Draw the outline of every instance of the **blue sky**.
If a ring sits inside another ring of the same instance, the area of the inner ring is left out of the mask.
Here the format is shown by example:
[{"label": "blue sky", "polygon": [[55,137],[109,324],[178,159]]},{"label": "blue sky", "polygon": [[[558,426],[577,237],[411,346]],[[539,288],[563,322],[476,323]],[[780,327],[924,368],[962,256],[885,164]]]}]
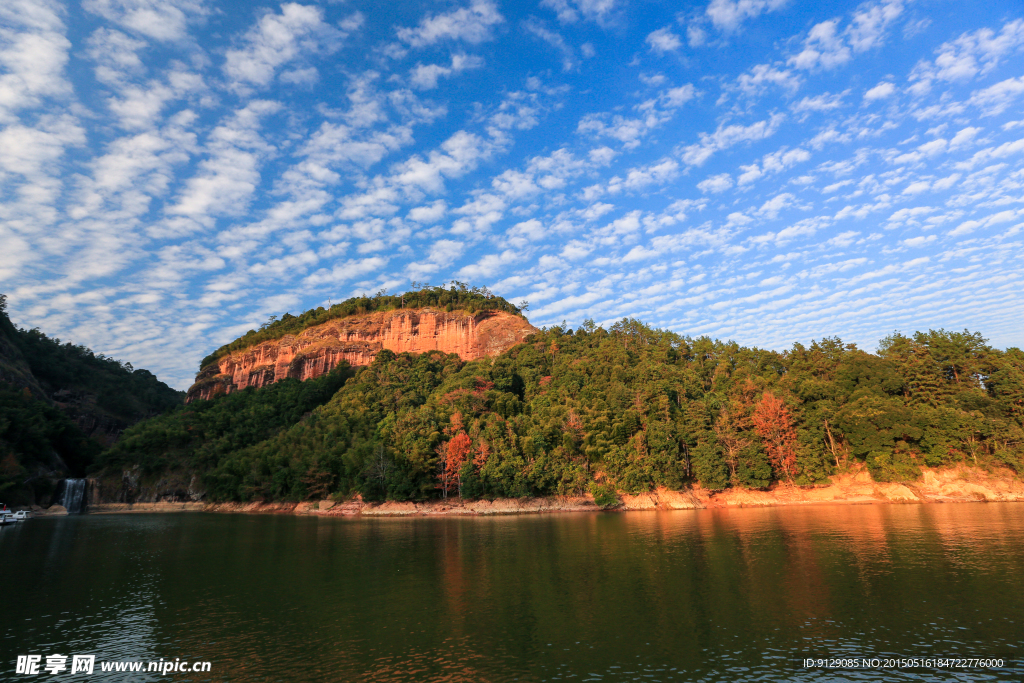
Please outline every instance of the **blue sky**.
[{"label": "blue sky", "polygon": [[199,0],[5,0],[0,6],[0,279],[13,320],[151,370],[176,387],[188,387],[203,355],[277,313],[298,312],[360,293],[458,279],[528,304],[535,325],[637,317],[658,327],[778,349],[834,334],[869,349],[891,331],[971,328],[1001,348],[1024,343],[1024,9],[1019,2],[724,0],[696,3],[581,0],[270,3],[211,3]]}]

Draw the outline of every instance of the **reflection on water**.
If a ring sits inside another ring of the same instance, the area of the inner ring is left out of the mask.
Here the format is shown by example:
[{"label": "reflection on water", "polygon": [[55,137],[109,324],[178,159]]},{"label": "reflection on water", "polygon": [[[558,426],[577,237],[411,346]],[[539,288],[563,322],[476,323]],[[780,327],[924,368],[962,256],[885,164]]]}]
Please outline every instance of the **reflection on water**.
[{"label": "reflection on water", "polygon": [[[804,657],[979,656],[1019,660],[1024,634],[1020,578],[1024,573],[1024,506],[1013,504],[849,506],[438,519],[348,519],[192,514],[100,516],[37,520],[0,530],[0,555],[5,587],[0,597],[0,678],[13,677],[16,654],[94,654],[101,660],[212,660],[210,674],[174,674],[174,681],[434,680],[438,681],[827,680],[1021,680],[1020,667],[993,671],[805,671],[796,663]],[[79,680],[160,680],[154,675],[107,674]]]}]

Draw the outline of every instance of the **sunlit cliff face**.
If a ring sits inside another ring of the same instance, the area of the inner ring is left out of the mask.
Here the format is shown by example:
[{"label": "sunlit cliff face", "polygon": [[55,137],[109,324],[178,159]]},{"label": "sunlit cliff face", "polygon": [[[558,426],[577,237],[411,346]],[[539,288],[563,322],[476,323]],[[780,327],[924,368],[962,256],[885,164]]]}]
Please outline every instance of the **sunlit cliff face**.
[{"label": "sunlit cliff face", "polygon": [[457,311],[452,312],[431,308],[368,314],[335,320],[306,329],[298,335],[289,335],[229,354],[201,370],[188,393],[187,402],[252,387],[262,387],[288,377],[304,380],[324,375],[344,360],[354,366],[370,365],[380,350],[387,349],[396,353],[438,351],[457,354],[465,361],[496,355],[522,341],[537,330],[523,318],[505,312],[485,311],[474,314]]}]

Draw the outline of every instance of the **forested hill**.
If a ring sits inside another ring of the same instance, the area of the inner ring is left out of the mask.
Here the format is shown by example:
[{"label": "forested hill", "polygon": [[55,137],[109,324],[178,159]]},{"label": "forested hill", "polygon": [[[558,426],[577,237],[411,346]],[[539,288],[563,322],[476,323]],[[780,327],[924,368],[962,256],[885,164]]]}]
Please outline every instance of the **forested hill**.
[{"label": "forested hill", "polygon": [[626,319],[606,330],[588,322],[578,329],[550,327],[497,357],[464,362],[454,355],[380,353],[372,364],[354,371],[344,368],[303,384],[295,380],[197,403],[133,427],[102,459],[109,477],[137,465],[150,483],[175,471],[186,479],[197,473],[210,500],[296,500],[362,494],[365,499],[418,500],[442,496],[499,497],[594,492],[599,501],[612,499],[614,490],[639,493],[662,485],[676,490],[696,484],[716,491],[730,486],[764,488],[775,482],[811,485],[825,482],[832,473],[864,463],[878,481],[909,480],[923,467],[965,463],[1024,471],[1024,355],[1019,349],[996,350],[977,333],[936,331],[887,337],[874,355],[833,338],[779,352],[742,347],[734,343],[683,337]]},{"label": "forested hill", "polygon": [[40,484],[52,477],[83,476],[104,447],[115,440],[121,430],[145,418],[157,415],[183,402],[184,393],[170,388],[150,372],[93,352],[88,348],[49,337],[37,329],[25,330],[14,326],[6,313],[6,297],[0,293],[0,491],[6,491],[4,502],[31,495],[25,491],[13,493],[27,482]]}]

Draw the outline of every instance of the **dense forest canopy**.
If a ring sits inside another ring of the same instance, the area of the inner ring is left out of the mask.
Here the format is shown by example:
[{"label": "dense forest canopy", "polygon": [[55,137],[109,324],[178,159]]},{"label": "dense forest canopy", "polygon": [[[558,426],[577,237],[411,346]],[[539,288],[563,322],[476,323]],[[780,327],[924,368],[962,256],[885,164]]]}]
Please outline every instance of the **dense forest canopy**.
[{"label": "dense forest canopy", "polygon": [[134,421],[160,413],[182,402],[185,393],[170,388],[149,371],[92,351],[88,347],[48,336],[37,328],[29,329],[17,328],[6,314],[6,296],[0,294],[0,332],[15,348],[46,395],[51,396],[62,391],[74,394],[84,394],[95,398],[95,404],[102,410],[119,419]]},{"label": "dense forest canopy", "polygon": [[148,371],[94,352],[88,348],[49,337],[37,329],[20,329],[11,322],[6,312],[6,296],[0,294],[0,448],[0,492],[32,480],[39,469],[54,470],[65,468],[73,476],[83,476],[102,450],[102,444],[85,433],[81,424],[95,425],[101,422],[113,430],[159,414],[183,402],[184,393],[170,388]]},{"label": "dense forest canopy", "polygon": [[[141,463],[151,477],[169,469],[200,471],[212,500],[295,500],[360,494],[366,499],[420,500],[435,497],[506,497],[593,492],[599,501],[610,501],[615,490],[634,493],[662,486],[678,489],[694,485],[717,491],[731,486],[763,488],[778,482],[810,486],[826,482],[833,473],[864,464],[877,481],[911,480],[923,467],[964,463],[1024,471],[1024,352],[992,349],[979,333],[938,331],[886,337],[873,355],[833,337],[778,353],[705,338],[692,339],[626,319],[606,330],[589,321],[576,330],[561,325],[547,329],[497,357],[468,362],[436,351],[417,355],[381,351],[372,365],[303,383],[290,380],[266,389],[245,391],[184,408],[133,427],[102,460],[109,469]],[[310,396],[301,400],[302,417],[272,418],[309,385]]]},{"label": "dense forest canopy", "polygon": [[423,285],[403,294],[389,295],[383,290],[372,296],[362,296],[350,298],[327,308],[319,307],[296,316],[286,313],[279,318],[274,316],[258,330],[250,330],[243,336],[219,348],[202,360],[201,369],[233,351],[241,350],[260,343],[299,333],[308,328],[336,319],[376,312],[429,307],[443,308],[448,311],[460,310],[472,313],[485,310],[506,312],[521,316],[524,310],[493,294],[485,288],[472,287],[455,280],[449,287]]}]

